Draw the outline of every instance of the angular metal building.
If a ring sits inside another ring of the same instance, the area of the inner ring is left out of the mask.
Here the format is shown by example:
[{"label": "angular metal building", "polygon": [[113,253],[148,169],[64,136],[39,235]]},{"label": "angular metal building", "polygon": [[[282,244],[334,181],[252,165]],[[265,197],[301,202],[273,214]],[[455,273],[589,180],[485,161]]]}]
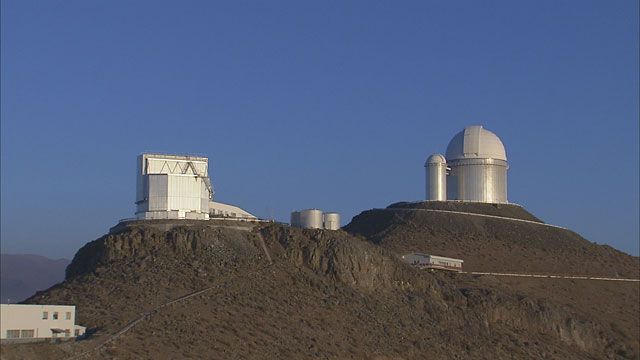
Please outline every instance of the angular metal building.
[{"label": "angular metal building", "polygon": [[140,154],[137,160],[136,213],[137,219],[209,219],[209,202],[215,194],[208,175],[208,157],[166,155],[162,154]]},{"label": "angular metal building", "polygon": [[236,206],[213,201],[214,189],[209,178],[208,171],[209,166],[207,157],[170,155],[164,154],[140,154],[137,159],[136,214],[136,219],[191,219],[206,220],[212,218],[216,219],[245,220],[257,220],[256,216]]},{"label": "angular metal building", "polygon": [[454,136],[446,149],[446,198],[442,198],[442,185],[438,182],[442,179],[441,164],[442,160],[439,154],[432,155],[427,161],[427,194],[426,199],[435,201],[452,200],[491,203],[507,203],[507,172],[508,166],[505,148],[501,140],[493,133],[480,126],[469,126]]}]

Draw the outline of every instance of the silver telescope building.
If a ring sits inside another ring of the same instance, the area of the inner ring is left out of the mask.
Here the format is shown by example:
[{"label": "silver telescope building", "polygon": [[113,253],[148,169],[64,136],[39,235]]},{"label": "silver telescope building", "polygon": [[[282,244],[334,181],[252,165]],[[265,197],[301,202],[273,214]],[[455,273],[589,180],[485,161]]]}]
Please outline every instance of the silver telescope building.
[{"label": "silver telescope building", "polygon": [[428,200],[445,201],[447,197],[446,188],[446,183],[447,165],[445,157],[440,154],[432,154],[427,160],[425,164],[426,170],[426,195]]},{"label": "silver telescope building", "polygon": [[[454,136],[446,149],[446,159],[439,154],[431,155],[425,164],[427,169],[426,194],[426,199],[436,201],[454,200],[475,202],[494,203],[507,203],[507,172],[508,166],[505,148],[501,140],[493,133],[480,126],[469,126]],[[443,183],[442,178],[446,178],[446,184]]]}]

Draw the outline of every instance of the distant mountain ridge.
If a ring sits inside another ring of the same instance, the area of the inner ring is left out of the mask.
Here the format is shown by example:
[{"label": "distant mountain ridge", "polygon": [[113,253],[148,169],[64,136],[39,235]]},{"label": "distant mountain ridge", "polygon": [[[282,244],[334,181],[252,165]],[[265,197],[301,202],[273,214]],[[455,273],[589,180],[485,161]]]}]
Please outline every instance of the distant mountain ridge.
[{"label": "distant mountain ridge", "polygon": [[31,254],[0,254],[1,258],[0,279],[0,300],[3,304],[9,302],[14,303],[19,302],[35,294],[36,291],[45,290],[54,285],[64,280],[65,270],[70,263],[70,259],[50,259],[43,256]]}]

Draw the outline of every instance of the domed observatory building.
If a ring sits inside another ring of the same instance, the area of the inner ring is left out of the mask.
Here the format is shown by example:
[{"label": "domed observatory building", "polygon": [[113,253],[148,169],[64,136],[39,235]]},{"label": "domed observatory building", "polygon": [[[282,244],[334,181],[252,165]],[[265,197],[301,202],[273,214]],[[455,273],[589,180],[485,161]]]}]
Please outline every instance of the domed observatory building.
[{"label": "domed observatory building", "polygon": [[[501,140],[493,133],[480,126],[469,126],[454,136],[446,150],[446,163],[445,174],[443,175],[441,155],[437,154],[430,156],[425,165],[427,169],[427,200],[441,201],[446,200],[453,200],[490,203],[507,203],[507,172],[508,166],[505,148]],[[442,176],[446,177],[446,198],[443,200],[441,183]]]}]

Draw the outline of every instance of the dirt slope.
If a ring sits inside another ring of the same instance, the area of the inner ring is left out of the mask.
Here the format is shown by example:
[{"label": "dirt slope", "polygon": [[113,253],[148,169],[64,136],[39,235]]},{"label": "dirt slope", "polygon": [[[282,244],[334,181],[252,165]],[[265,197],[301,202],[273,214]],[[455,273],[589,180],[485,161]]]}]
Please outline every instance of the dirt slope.
[{"label": "dirt slope", "polygon": [[[366,211],[355,217],[344,229],[349,232],[401,256],[413,252],[441,255],[464,259],[464,268],[468,271],[491,272],[581,275],[628,278],[640,278],[640,259],[610,247],[591,243],[570,230],[508,219],[539,220],[520,206],[450,202],[422,202],[417,203],[396,203],[384,209]],[[501,292],[507,291],[526,296],[544,299],[573,308],[590,319],[604,325],[624,338],[631,340],[637,357],[638,341],[640,337],[640,284],[602,281],[533,279],[485,276],[479,277],[457,276],[458,286],[482,287]],[[506,219],[469,215],[464,213],[485,214],[502,217]],[[434,210],[446,210],[449,212],[425,211],[421,209]]]},{"label": "dirt slope", "polygon": [[[501,279],[419,271],[401,262],[392,247],[384,247],[384,237],[372,236],[370,240],[341,231],[301,230],[280,225],[266,224],[238,229],[213,224],[161,230],[152,227],[134,226],[89,243],[78,252],[68,269],[66,281],[29,299],[29,303],[77,304],[78,323],[90,327],[92,334],[87,340],[60,344],[2,345],[2,359],[63,358],[94,347],[140,315],[173,298],[213,285],[219,285],[210,291],[159,310],[110,344],[92,353],[89,358],[106,359],[245,358],[279,358],[474,359],[597,359],[606,358],[635,359],[638,355],[637,321],[620,322],[596,318],[566,291],[557,291],[553,286],[565,289],[567,285],[509,283]],[[585,291],[610,291],[617,296],[625,293],[629,302],[638,301],[637,285],[586,285]],[[274,262],[269,264],[260,243],[265,241]],[[401,231],[393,222],[377,232]],[[539,290],[540,286],[548,287],[553,296]],[[632,314],[639,314],[636,307],[625,310]]]},{"label": "dirt slope", "polygon": [[[356,217],[343,229],[398,254],[416,252],[448,256],[463,259],[465,269],[475,271],[493,271],[593,275],[609,277],[622,277],[639,278],[640,268],[638,259],[611,247],[593,244],[570,230],[533,223],[509,220],[508,218],[532,220],[536,218],[518,205],[501,205],[451,202],[446,209],[460,213],[424,211],[419,209],[443,209],[442,202],[424,202],[420,203],[399,203],[383,209],[365,211]],[[506,218],[484,217],[461,213],[480,213],[491,208],[491,215]]]},{"label": "dirt slope", "polygon": [[462,212],[502,217],[525,220],[537,222],[543,222],[521,206],[516,204],[499,204],[471,202],[451,201],[421,201],[419,202],[399,202],[388,206],[388,208],[405,209],[418,209],[437,210],[458,212]]}]

